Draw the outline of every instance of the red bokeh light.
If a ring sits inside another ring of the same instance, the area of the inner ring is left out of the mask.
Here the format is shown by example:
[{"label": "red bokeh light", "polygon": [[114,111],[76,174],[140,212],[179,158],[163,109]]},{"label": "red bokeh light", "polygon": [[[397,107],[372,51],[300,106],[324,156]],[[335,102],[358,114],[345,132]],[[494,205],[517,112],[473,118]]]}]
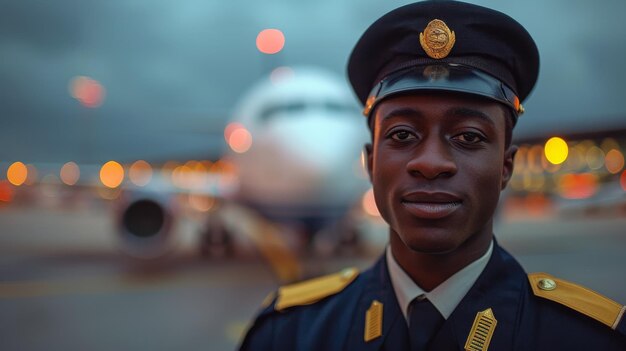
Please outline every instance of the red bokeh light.
[{"label": "red bokeh light", "polygon": [[83,106],[90,108],[99,107],[103,102],[105,94],[105,89],[99,82],[91,78],[83,76],[78,76],[71,81],[70,88],[71,96],[78,100]]},{"label": "red bokeh light", "polygon": [[0,202],[11,202],[14,196],[14,192],[12,187],[9,181],[3,180],[1,181],[0,182]]},{"label": "red bokeh light", "polygon": [[279,52],[283,49],[285,43],[285,39],[284,35],[280,30],[276,29],[266,29],[261,31],[258,35],[256,39],[256,45],[259,51],[266,54],[275,54]]}]

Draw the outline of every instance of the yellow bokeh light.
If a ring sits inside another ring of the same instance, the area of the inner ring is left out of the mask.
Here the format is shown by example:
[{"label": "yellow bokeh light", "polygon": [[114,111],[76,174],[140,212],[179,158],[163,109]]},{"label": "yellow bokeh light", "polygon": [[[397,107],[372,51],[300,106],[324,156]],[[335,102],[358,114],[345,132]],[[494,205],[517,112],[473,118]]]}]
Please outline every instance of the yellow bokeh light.
[{"label": "yellow bokeh light", "polygon": [[129,178],[132,183],[138,186],[144,186],[148,184],[152,178],[152,168],[149,163],[143,160],[138,160],[132,164],[129,170]]},{"label": "yellow bokeh light", "polygon": [[80,169],[78,165],[74,162],[66,162],[62,167],[60,171],[60,178],[63,183],[70,186],[75,185],[78,181],[80,177]]},{"label": "yellow bokeh light", "polygon": [[619,150],[615,149],[611,149],[605,156],[605,165],[608,171],[613,174],[617,174],[619,172],[623,169],[625,163],[623,154]]},{"label": "yellow bokeh light", "polygon": [[567,158],[569,150],[566,142],[562,138],[556,137],[551,137],[546,143],[544,147],[544,152],[547,159],[550,163],[555,164],[560,164],[564,162]]},{"label": "yellow bokeh light", "polygon": [[101,167],[100,174],[100,179],[103,185],[109,188],[115,188],[119,186],[122,182],[124,178],[124,170],[122,166],[118,162],[114,161],[109,161]]},{"label": "yellow bokeh light", "polygon": [[28,174],[28,169],[24,163],[18,161],[10,165],[7,171],[7,180],[12,184],[16,186],[20,186],[26,181]]}]

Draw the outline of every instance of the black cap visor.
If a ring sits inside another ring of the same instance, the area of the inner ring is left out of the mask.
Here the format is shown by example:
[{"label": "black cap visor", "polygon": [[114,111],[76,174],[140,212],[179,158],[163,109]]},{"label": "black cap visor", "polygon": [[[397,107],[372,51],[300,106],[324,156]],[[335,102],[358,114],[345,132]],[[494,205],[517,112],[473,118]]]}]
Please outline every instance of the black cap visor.
[{"label": "black cap visor", "polygon": [[518,115],[523,112],[518,97],[513,90],[499,80],[488,74],[475,68],[459,64],[445,63],[432,65],[414,66],[399,70],[388,75],[375,86],[370,93],[366,102],[363,114],[369,118],[375,106],[383,100],[391,96],[413,92],[434,91],[446,91],[470,94],[485,97],[504,104],[513,110],[512,118],[515,126]]}]

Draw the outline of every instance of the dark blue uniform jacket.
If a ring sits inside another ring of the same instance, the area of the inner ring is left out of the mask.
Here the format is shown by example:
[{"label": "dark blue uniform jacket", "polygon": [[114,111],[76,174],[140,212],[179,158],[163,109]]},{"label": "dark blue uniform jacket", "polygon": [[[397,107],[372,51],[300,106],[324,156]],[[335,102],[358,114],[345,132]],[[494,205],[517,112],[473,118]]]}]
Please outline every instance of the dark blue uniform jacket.
[{"label": "dark blue uniform jacket", "polygon": [[[583,314],[555,302],[538,297],[533,294],[527,275],[515,259],[495,243],[493,253],[486,268],[431,342],[430,350],[464,350],[465,343],[477,313],[491,308],[497,322],[488,350],[617,350],[626,351],[626,320],[622,320],[615,330]],[[342,291],[309,305],[291,307],[281,311],[274,310],[275,301],[261,311],[242,343],[241,350],[309,350],[313,351],[330,350],[409,350],[409,340],[407,323],[398,305],[383,255],[374,266],[360,275]],[[364,341],[365,315],[373,300],[379,300],[383,305],[382,336],[368,342]]]}]

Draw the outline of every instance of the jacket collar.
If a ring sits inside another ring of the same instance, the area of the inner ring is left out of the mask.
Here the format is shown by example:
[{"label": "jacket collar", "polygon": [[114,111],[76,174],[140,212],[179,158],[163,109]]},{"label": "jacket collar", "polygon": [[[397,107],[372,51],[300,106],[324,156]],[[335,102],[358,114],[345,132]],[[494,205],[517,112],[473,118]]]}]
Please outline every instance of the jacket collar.
[{"label": "jacket collar", "polygon": [[[489,350],[515,350],[516,332],[522,311],[526,279],[525,272],[515,259],[494,241],[493,252],[487,266],[432,341],[431,350],[463,350],[475,319],[478,312],[491,308],[497,323],[490,344]],[[370,351],[383,349],[392,350],[404,349],[409,345],[407,325],[399,306],[391,283],[384,254],[371,269],[363,273],[364,288],[356,308],[345,349]],[[383,319],[382,336],[368,342],[364,341],[365,319],[366,313],[375,299],[383,304]]]}]

